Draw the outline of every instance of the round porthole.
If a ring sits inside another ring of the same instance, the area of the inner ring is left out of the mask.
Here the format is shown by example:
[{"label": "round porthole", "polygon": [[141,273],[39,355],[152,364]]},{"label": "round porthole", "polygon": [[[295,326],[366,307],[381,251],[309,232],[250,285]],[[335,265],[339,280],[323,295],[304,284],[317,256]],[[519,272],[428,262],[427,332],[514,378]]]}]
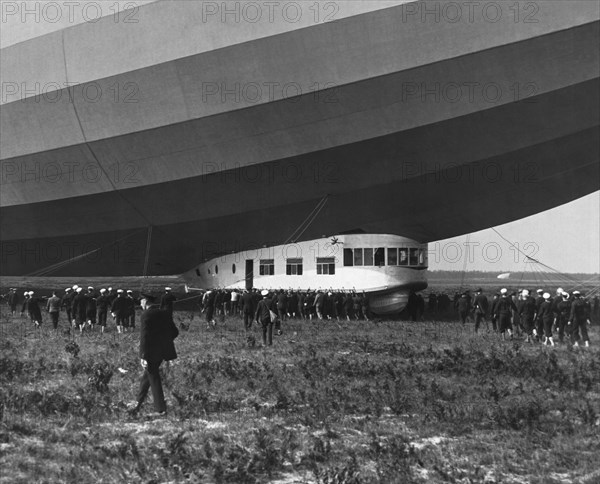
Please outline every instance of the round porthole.
[{"label": "round porthole", "polygon": [[232,264],[232,273],[234,273],[235,275],[236,269],[236,265],[234,264]]},{"label": "round porthole", "polygon": [[218,266],[215,266],[215,274],[218,274]]},{"label": "round porthole", "polygon": [[210,268],[208,268],[208,269],[208,273],[210,276],[211,272]]}]

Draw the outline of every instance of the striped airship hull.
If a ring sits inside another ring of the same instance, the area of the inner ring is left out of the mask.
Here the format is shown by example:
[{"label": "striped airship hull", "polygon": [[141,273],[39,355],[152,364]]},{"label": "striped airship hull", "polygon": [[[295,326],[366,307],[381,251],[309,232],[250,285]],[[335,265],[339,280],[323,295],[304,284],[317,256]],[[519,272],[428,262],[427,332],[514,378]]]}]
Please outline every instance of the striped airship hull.
[{"label": "striped airship hull", "polygon": [[136,22],[116,21],[113,15],[2,48],[1,162],[1,273],[5,275],[154,275],[182,273],[199,263],[222,254],[345,233],[397,234],[424,243],[474,231],[515,220],[579,198],[599,189],[599,3],[584,0],[504,3],[366,1],[277,3],[267,11],[267,2],[230,2],[160,1],[135,9]]}]

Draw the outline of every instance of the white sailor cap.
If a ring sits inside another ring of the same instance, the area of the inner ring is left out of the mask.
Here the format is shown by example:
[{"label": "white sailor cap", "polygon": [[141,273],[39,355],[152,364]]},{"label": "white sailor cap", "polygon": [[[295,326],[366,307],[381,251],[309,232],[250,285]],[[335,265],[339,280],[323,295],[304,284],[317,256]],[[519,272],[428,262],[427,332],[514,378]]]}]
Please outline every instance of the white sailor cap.
[{"label": "white sailor cap", "polygon": [[73,290],[71,289],[73,288],[69,287],[65,289],[65,292],[69,292]]},{"label": "white sailor cap", "polygon": [[24,296],[28,296],[29,294],[28,290],[27,292],[26,290],[24,293]]},{"label": "white sailor cap", "polygon": [[132,294],[134,292],[132,290],[128,290],[126,291],[128,294]]},{"label": "white sailor cap", "polygon": [[34,291],[29,291],[28,294],[30,296],[32,296],[34,293]]},{"label": "white sailor cap", "polygon": [[76,284],[72,286],[73,291],[74,290],[77,290],[79,286]]},{"label": "white sailor cap", "polygon": [[171,291],[172,290],[171,287],[165,287],[165,291]]},{"label": "white sailor cap", "polygon": [[559,295],[563,293],[563,289],[560,287],[559,287],[556,292],[558,295],[559,293]]},{"label": "white sailor cap", "polygon": [[122,289],[118,289],[117,292],[119,294],[123,293],[124,291]]},{"label": "white sailor cap", "polygon": [[266,289],[265,289],[261,291],[261,295],[263,296],[267,296],[269,293],[270,292]]},{"label": "white sailor cap", "polygon": [[500,291],[501,294],[505,294],[507,293],[507,289],[506,288],[502,288]]},{"label": "white sailor cap", "polygon": [[543,298],[547,300],[548,298],[549,300],[551,296],[550,293],[547,292],[543,294]]},{"label": "white sailor cap", "polygon": [[543,289],[539,289],[536,291],[538,294],[542,294],[544,292]]},{"label": "white sailor cap", "polygon": [[529,290],[525,289],[523,290],[522,291],[522,295],[525,296],[529,296],[530,292],[529,294]]},{"label": "white sailor cap", "polygon": [[111,287],[109,287],[108,290],[111,291],[114,289]]},{"label": "white sailor cap", "polygon": [[580,291],[576,290],[571,293],[576,296],[581,294]]},{"label": "white sailor cap", "polygon": [[95,289],[91,286],[90,285],[87,289],[89,290],[87,291],[92,291]]},{"label": "white sailor cap", "polygon": [[82,292],[82,288],[80,287],[79,286],[76,290],[77,294],[78,293]]},{"label": "white sailor cap", "polygon": [[105,287],[104,289],[103,287],[101,290],[100,288],[100,293],[105,293],[106,291]]}]

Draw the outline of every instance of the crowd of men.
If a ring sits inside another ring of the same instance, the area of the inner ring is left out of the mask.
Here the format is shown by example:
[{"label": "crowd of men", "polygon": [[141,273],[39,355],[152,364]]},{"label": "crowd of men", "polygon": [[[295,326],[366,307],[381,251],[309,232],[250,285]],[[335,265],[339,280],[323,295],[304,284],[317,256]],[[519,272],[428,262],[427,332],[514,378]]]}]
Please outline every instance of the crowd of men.
[{"label": "crowd of men", "polygon": [[[82,333],[86,330],[93,330],[98,326],[103,334],[110,315],[115,324],[118,334],[134,330],[136,322],[136,306],[141,305],[143,310],[148,296],[143,294],[138,298],[134,297],[132,290],[114,289],[110,287],[97,290],[90,286],[85,289],[77,285],[65,289],[63,295],[59,297],[58,291],[53,291],[51,297],[37,297],[34,291],[25,291],[20,306],[20,316],[27,315],[35,327],[39,327],[43,323],[42,308],[48,313],[51,323],[57,332],[61,311],[63,311],[71,328],[77,329]],[[20,297],[16,288],[10,288],[8,294],[4,295],[12,315],[16,315],[19,307]],[[161,299],[160,309],[165,309],[171,318],[173,313],[173,304],[176,299],[171,292],[171,288],[167,287]]]},{"label": "crowd of men", "polygon": [[[371,317],[368,297],[364,292],[360,293],[355,291],[311,290],[304,291],[279,289],[271,291],[266,290],[271,305],[270,309],[283,321],[290,318],[298,319],[341,320],[367,320]],[[208,325],[216,324],[214,317],[219,316],[236,315],[243,316],[245,328],[254,320],[251,316],[255,315],[259,303],[264,297],[261,290],[255,289],[234,290],[217,289],[204,292],[199,301],[200,310],[204,313]]]},{"label": "crowd of men", "polygon": [[[455,294],[453,300],[446,293],[430,293],[427,305],[422,295],[410,291],[405,315],[412,321],[422,320],[426,312],[432,317],[455,310],[462,325],[471,320],[477,333],[483,322],[504,338],[523,337],[528,342],[538,341],[553,346],[557,335],[560,343],[567,338],[576,346],[581,342],[589,347],[587,326],[600,311],[598,297],[584,298],[579,291],[568,292],[559,287],[554,296],[540,288],[534,293],[526,289],[510,293],[506,288],[488,298],[479,287],[472,296],[470,291]],[[216,325],[215,317],[236,316],[241,318],[247,332],[255,321],[261,323],[268,309],[277,331],[281,332],[280,323],[288,319],[311,320],[371,320],[369,299],[365,292],[325,290],[257,290],[215,289],[196,295],[197,307],[204,316],[208,328]],[[25,291],[20,313],[28,315],[35,326],[42,324],[42,308],[47,312],[54,329],[58,329],[60,313],[64,312],[71,327],[82,331],[99,326],[104,333],[110,314],[118,333],[134,330],[136,323],[136,308],[140,306],[144,309],[145,302],[149,296],[143,293],[135,298],[131,290],[104,288],[97,291],[94,287],[83,288],[75,285],[66,289],[61,297],[55,290],[50,298],[38,298],[33,291]],[[172,321],[176,298],[167,286],[160,300],[160,309],[166,310]],[[5,296],[13,316],[17,312],[20,297],[15,287]],[[263,337],[267,345],[269,327]]]},{"label": "crowd of men", "polygon": [[498,332],[503,338],[524,337],[526,342],[538,341],[546,345],[555,346],[555,334],[561,343],[568,339],[576,347],[581,342],[587,347],[590,343],[587,326],[591,324],[592,314],[597,319],[600,312],[598,295],[592,298],[584,298],[580,291],[576,290],[569,292],[558,287],[554,296],[543,289],[537,289],[535,297],[532,291],[526,289],[509,293],[505,287],[499,293],[493,294],[491,302],[480,287],[475,292],[474,298],[468,291],[455,295],[454,306],[463,325],[471,318],[474,322],[475,332],[479,331],[482,322],[491,321],[493,331]]}]

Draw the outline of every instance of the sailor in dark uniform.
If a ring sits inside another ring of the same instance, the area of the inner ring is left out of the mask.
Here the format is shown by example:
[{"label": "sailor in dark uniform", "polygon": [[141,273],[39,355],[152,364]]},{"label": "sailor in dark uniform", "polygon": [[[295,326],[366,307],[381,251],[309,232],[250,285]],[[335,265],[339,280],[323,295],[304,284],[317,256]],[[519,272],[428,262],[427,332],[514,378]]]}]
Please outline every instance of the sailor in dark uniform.
[{"label": "sailor in dark uniform", "polygon": [[506,287],[501,290],[501,296],[495,306],[494,313],[497,318],[499,326],[499,331],[504,341],[506,332],[509,336],[511,340],[513,338],[511,317],[512,311],[516,310],[515,304],[509,296]]},{"label": "sailor in dark uniform", "polygon": [[61,308],[64,308],[67,315],[68,324],[71,325],[73,320],[72,313],[72,300],[71,296],[72,292],[72,287],[65,288],[65,293],[61,300]]},{"label": "sailor in dark uniform", "polygon": [[563,342],[565,333],[570,337],[570,335],[568,323],[571,311],[571,307],[572,303],[570,300],[570,296],[568,292],[563,291],[561,296],[561,300],[556,306],[556,323],[560,342]]},{"label": "sailor in dark uniform", "polygon": [[468,297],[466,292],[460,295],[455,304],[456,305],[460,321],[464,327],[471,308],[470,305],[470,301]]},{"label": "sailor in dark uniform", "polygon": [[253,296],[248,290],[244,290],[241,299],[242,309],[243,315],[244,327],[247,333],[251,329],[255,307],[254,309],[254,303]]},{"label": "sailor in dark uniform", "polygon": [[533,342],[533,334],[535,323],[535,318],[537,311],[536,301],[530,294],[529,290],[524,289],[521,294],[521,299],[518,305],[518,311],[524,331],[526,334],[526,342]]},{"label": "sailor in dark uniform", "polygon": [[97,308],[96,299],[94,291],[94,288],[90,286],[88,288],[86,310],[86,321],[92,330],[94,329],[96,322],[96,318]]},{"label": "sailor in dark uniform", "polygon": [[26,310],[32,322],[37,328],[41,325],[43,321],[38,299],[33,297],[34,295],[34,291],[30,291],[26,293],[21,312],[21,316]]},{"label": "sailor in dark uniform", "polygon": [[135,310],[136,302],[133,296],[133,290],[127,290],[126,293],[127,307],[128,305],[127,311],[127,315],[125,319],[125,328],[129,328],[133,331],[135,327]]},{"label": "sailor in dark uniform", "polygon": [[542,295],[544,301],[541,305],[538,314],[538,319],[542,321],[544,333],[543,345],[547,345],[548,343],[552,346],[554,346],[554,342],[552,336],[552,329],[554,321],[554,313],[552,309],[552,301],[550,293],[547,292]]},{"label": "sailor in dark uniform", "polygon": [[100,291],[100,296],[96,299],[97,315],[97,321],[101,328],[101,332],[104,333],[106,327],[108,310],[110,305],[109,300],[106,289],[102,288]]},{"label": "sailor in dark uniform", "polygon": [[123,333],[124,329],[124,325],[125,321],[128,316],[129,302],[125,296],[123,289],[117,289],[117,298],[113,302],[111,306],[111,312],[116,324],[118,334],[119,333]]},{"label": "sailor in dark uniform", "polygon": [[13,317],[16,313],[16,309],[18,304],[19,299],[18,295],[17,290],[16,288],[10,288],[9,294],[8,294],[7,298],[7,302],[9,306],[11,314]]},{"label": "sailor in dark uniform", "polygon": [[488,310],[488,299],[483,293],[482,289],[478,288],[476,291],[476,296],[473,304],[474,308],[475,324],[475,332],[477,333],[482,320],[486,321]]},{"label": "sailor in dark uniform", "polygon": [[539,316],[539,311],[541,306],[544,301],[543,294],[544,292],[541,288],[536,291],[537,295],[536,300],[536,327],[534,330],[534,335],[538,340],[542,340],[543,330],[543,323]]},{"label": "sailor in dark uniform", "polygon": [[[581,293],[577,290],[573,292],[574,300],[571,307],[571,311],[568,324],[571,328],[571,338],[574,342],[574,346],[579,346],[578,341],[582,339],[586,347],[588,347],[590,343],[586,324],[591,325],[589,306],[585,300],[581,297]],[[581,338],[579,334],[581,331]]]},{"label": "sailor in dark uniform", "polygon": [[87,303],[88,303],[86,295],[81,287],[77,287],[76,292],[75,290],[76,295],[73,299],[73,305],[72,309],[74,318],[77,326],[81,332],[83,332],[87,319]]}]

